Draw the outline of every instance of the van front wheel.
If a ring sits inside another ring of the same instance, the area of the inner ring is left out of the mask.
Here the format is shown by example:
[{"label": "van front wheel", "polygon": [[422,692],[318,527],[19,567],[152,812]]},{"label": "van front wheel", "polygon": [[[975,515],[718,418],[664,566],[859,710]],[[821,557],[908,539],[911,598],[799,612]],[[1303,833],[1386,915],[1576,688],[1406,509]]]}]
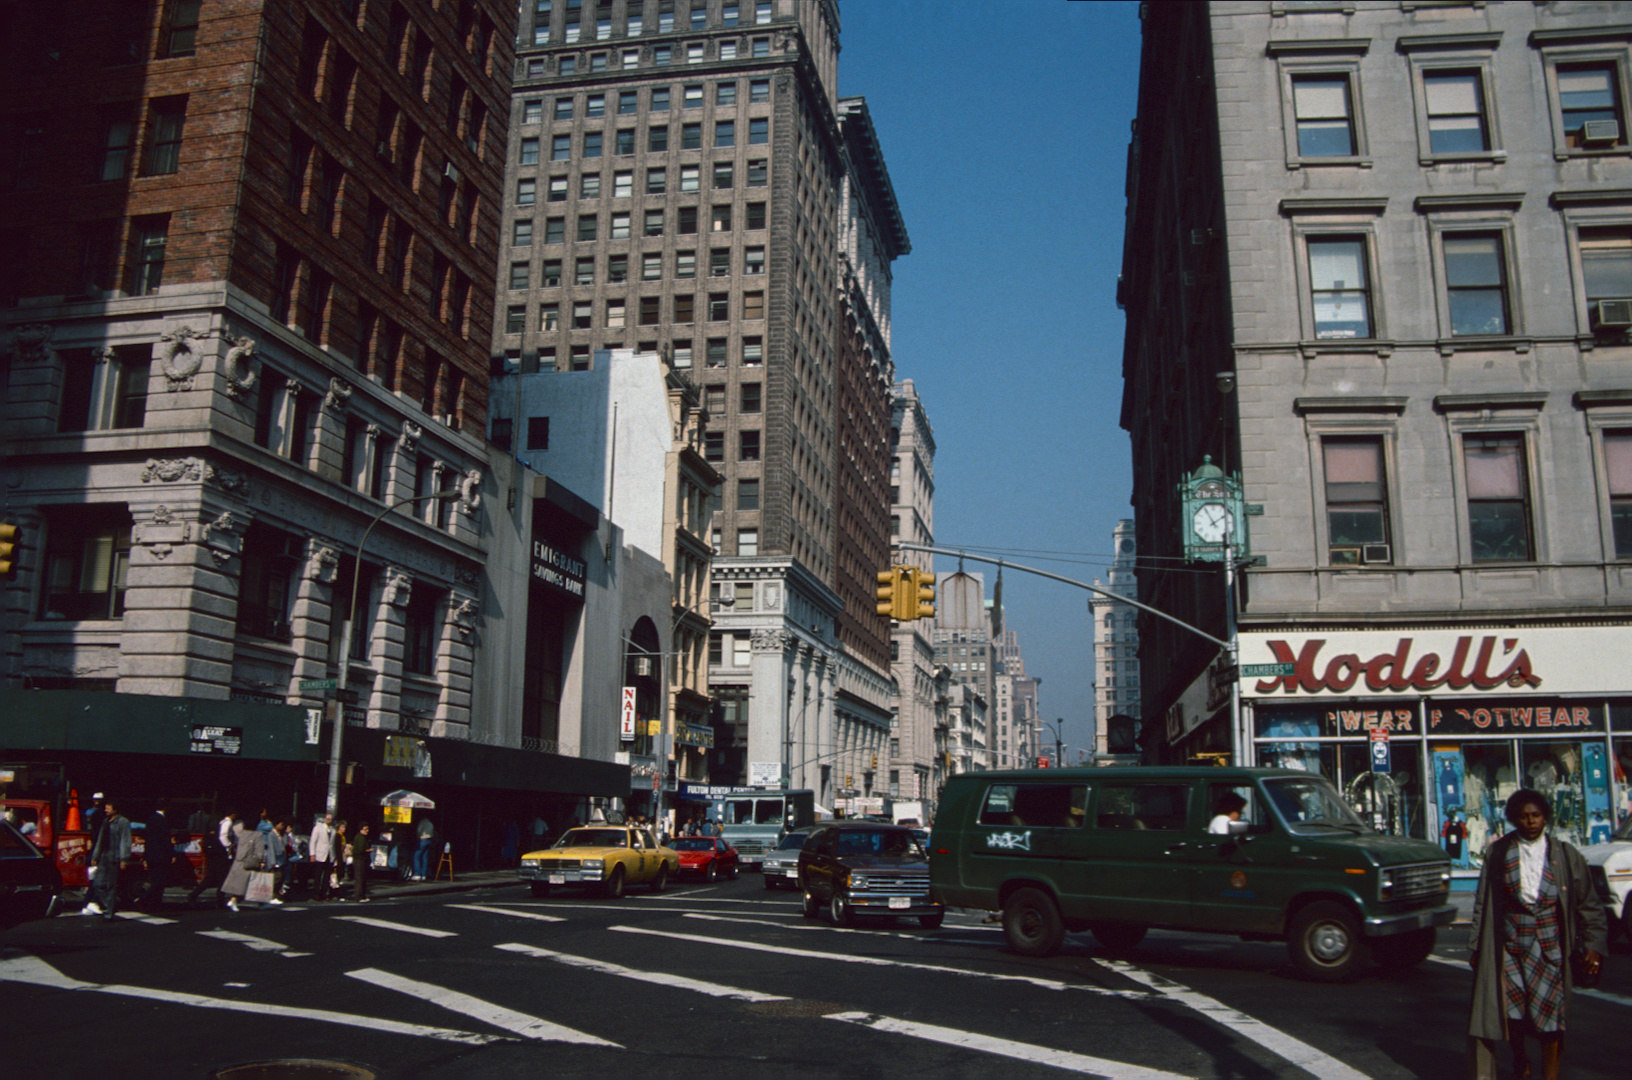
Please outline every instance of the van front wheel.
[{"label": "van front wheel", "polygon": [[1317,901],[1302,908],[1292,919],[1288,934],[1288,947],[1294,966],[1306,977],[1315,981],[1333,983],[1350,981],[1360,974],[1365,955],[1358,922],[1345,906],[1333,901]]},{"label": "van front wheel", "polygon": [[1043,891],[1031,887],[1015,891],[1003,908],[1003,923],[1005,934],[1011,948],[1022,956],[1043,957],[1052,955],[1060,949],[1064,938],[1064,929],[1060,914],[1052,898]]}]

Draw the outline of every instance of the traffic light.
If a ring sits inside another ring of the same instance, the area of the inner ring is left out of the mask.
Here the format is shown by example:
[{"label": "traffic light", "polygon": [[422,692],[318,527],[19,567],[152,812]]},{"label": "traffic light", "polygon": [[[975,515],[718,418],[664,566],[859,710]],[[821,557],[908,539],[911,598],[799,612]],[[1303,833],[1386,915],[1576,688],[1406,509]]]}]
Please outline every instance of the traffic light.
[{"label": "traffic light", "polygon": [[878,589],[876,610],[878,614],[897,620],[909,619],[913,617],[904,610],[909,602],[910,594],[910,582],[908,569],[902,567],[892,567],[887,570],[877,572]]},{"label": "traffic light", "polygon": [[910,618],[934,618],[936,591],[934,573],[930,571],[914,568],[909,571],[911,584],[910,593],[910,607],[913,613]]},{"label": "traffic light", "polygon": [[9,523],[0,523],[0,576],[8,575],[13,568],[15,560],[16,541],[19,531],[17,526]]}]

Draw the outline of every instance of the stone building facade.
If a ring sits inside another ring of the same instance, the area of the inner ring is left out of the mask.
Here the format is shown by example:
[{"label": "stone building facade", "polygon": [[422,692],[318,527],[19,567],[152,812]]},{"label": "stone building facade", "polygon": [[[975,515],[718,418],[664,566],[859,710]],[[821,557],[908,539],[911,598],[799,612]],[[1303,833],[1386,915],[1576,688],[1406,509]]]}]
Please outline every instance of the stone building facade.
[{"label": "stone building facade", "polygon": [[[912,620],[892,624],[891,665],[896,687],[890,755],[890,793],[904,799],[933,799],[942,755],[937,753],[936,663],[932,635],[933,620]],[[934,545],[934,435],[925,404],[911,378],[894,384],[891,428],[892,456],[890,465],[891,533],[893,541]],[[899,562],[933,574],[933,556],[924,552],[899,550]]]},{"label": "stone building facade", "polygon": [[1121,296],[1128,312],[1123,423],[1133,435],[1137,533],[1140,599],[1219,635],[1224,629],[1220,574],[1176,561],[1183,532],[1174,484],[1207,456],[1244,482],[1250,556],[1238,595],[1242,664],[1291,663],[1293,675],[1244,679],[1241,728],[1230,731],[1226,672],[1206,641],[1148,617],[1139,621],[1144,715],[1153,753],[1176,758],[1238,747],[1243,757],[1326,772],[1385,829],[1441,837],[1471,869],[1500,828],[1500,799],[1523,782],[1557,793],[1561,834],[1585,842],[1632,809],[1622,777],[1632,754],[1622,666],[1578,664],[1572,657],[1617,655],[1632,617],[1628,499],[1632,486],[1632,383],[1626,376],[1632,283],[1632,7],[1619,3],[1417,5],[1264,3],[1148,4]]},{"label": "stone building facade", "polygon": [[[1089,602],[1094,653],[1095,753],[1135,753],[1131,741],[1137,730],[1112,733],[1111,717],[1127,717],[1137,721],[1141,705],[1137,608],[1094,593]],[[1096,578],[1094,583],[1117,595],[1137,599],[1137,540],[1133,520],[1120,520],[1112,531],[1113,560],[1104,583]]]}]

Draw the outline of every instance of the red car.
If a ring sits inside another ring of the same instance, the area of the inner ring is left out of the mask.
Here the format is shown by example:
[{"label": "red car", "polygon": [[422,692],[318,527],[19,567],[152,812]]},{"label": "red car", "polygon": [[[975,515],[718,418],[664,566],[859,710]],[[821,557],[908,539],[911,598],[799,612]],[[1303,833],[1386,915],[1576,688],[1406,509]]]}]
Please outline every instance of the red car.
[{"label": "red car", "polygon": [[713,882],[723,877],[735,879],[737,875],[739,857],[737,851],[726,841],[719,837],[701,836],[675,837],[668,845],[679,853],[681,875],[699,874],[708,882]]}]

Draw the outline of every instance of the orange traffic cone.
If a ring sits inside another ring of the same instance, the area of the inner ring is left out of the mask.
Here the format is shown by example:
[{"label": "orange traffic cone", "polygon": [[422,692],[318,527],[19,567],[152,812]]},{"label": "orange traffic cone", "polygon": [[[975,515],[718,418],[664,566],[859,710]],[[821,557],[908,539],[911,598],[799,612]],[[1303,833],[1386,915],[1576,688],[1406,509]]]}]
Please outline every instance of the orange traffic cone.
[{"label": "orange traffic cone", "polygon": [[76,789],[71,788],[66,813],[63,829],[67,832],[83,831],[84,827],[79,806],[79,797]]}]

